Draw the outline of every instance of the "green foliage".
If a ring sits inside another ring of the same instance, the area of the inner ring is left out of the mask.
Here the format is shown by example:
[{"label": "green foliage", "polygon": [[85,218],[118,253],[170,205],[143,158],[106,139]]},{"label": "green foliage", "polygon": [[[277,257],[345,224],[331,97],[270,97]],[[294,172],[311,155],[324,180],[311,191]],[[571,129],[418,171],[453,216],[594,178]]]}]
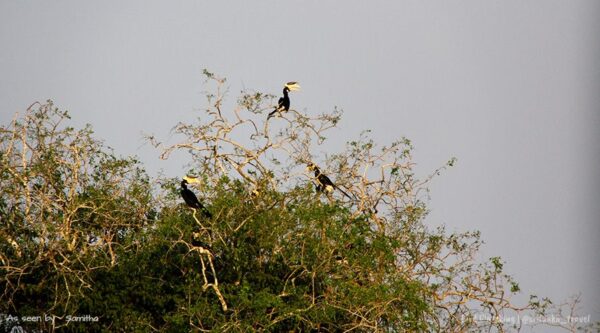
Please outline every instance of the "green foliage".
[{"label": "green foliage", "polygon": [[9,125],[0,129],[0,143],[2,154],[0,169],[0,236],[0,291],[0,313],[19,313],[33,316],[45,314],[63,317],[76,311],[77,298],[94,288],[93,275],[96,271],[107,269],[117,264],[117,249],[130,246],[129,239],[146,224],[151,200],[149,180],[135,159],[117,158],[93,138],[90,126],[77,130],[62,123],[69,119],[68,113],[57,110],[50,101],[42,105],[34,104],[22,118],[17,118]]},{"label": "green foliage", "polygon": [[[274,147],[295,147],[306,153],[311,141],[293,129],[300,128],[322,141],[321,129],[337,124],[339,113],[319,118],[322,123],[298,113],[287,130],[267,140],[263,147],[257,142],[264,132],[252,134],[255,146],[251,149],[240,146],[227,135],[239,124],[255,124],[250,120],[241,118],[232,126],[223,117],[207,125],[180,124],[177,129],[191,140],[179,147],[190,150],[196,161],[189,172],[200,176],[202,186],[190,186],[212,213],[213,219],[205,219],[182,203],[178,191],[179,178],[157,180],[163,187],[155,189],[136,159],[117,157],[93,137],[90,126],[77,130],[62,123],[70,117],[49,103],[30,108],[25,115],[0,130],[0,290],[0,313],[28,316],[44,315],[55,320],[42,322],[4,321],[0,329],[10,330],[12,326],[43,330],[127,332],[248,331],[294,332],[383,331],[389,332],[456,331],[504,329],[504,325],[494,322],[481,323],[473,319],[477,309],[494,316],[504,311],[532,309],[544,314],[552,303],[533,297],[528,305],[519,309],[511,304],[506,291],[519,292],[519,285],[503,272],[504,262],[497,256],[480,265],[474,260],[481,244],[479,232],[448,234],[443,228],[431,229],[423,223],[428,210],[418,195],[426,183],[413,177],[410,142],[407,138],[380,148],[364,133],[342,153],[330,156],[327,169],[337,171],[336,183],[353,195],[352,199],[321,196],[310,182],[291,178],[292,171],[310,156],[293,156],[291,166],[273,156],[270,170],[260,155]],[[240,107],[259,117],[272,96],[259,93],[246,93],[237,101]],[[206,96],[215,110],[207,112],[210,116],[221,117],[221,95]],[[68,316],[90,315],[95,321],[67,321]],[[206,79],[226,82],[205,70]],[[367,169],[379,166],[372,182]],[[213,142],[232,145],[230,152]],[[200,141],[207,146],[192,146]]]},{"label": "green foliage", "polygon": [[[221,330],[231,326],[237,331],[260,330],[276,331],[321,329],[343,330],[356,321],[357,313],[378,317],[382,325],[392,327],[399,324],[404,329],[425,329],[423,318],[430,309],[424,298],[425,286],[418,282],[406,280],[392,268],[393,254],[389,249],[393,239],[374,233],[363,219],[353,219],[348,210],[336,205],[322,204],[308,187],[298,187],[284,195],[275,192],[265,193],[258,202],[249,200],[240,183],[223,180],[215,190],[217,194],[210,207],[216,216],[214,222],[203,221],[219,239],[212,244],[217,276],[230,311],[223,312],[213,292],[201,290],[203,283],[198,255],[188,250],[196,224],[187,207],[164,209],[155,227],[143,233],[143,245],[119,253],[120,262],[114,269],[98,272],[94,277],[96,288],[80,300],[79,313],[91,312],[103,316],[103,323],[132,330],[145,330],[152,327],[175,331],[196,328]],[[288,201],[285,206],[261,206],[282,200]]]}]

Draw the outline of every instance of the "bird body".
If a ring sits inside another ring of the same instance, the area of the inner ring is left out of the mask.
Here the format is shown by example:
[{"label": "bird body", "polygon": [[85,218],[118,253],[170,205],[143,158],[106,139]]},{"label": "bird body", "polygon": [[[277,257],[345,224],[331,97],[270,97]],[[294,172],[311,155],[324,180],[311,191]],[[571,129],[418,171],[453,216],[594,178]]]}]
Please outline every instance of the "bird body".
[{"label": "bird body", "polygon": [[190,180],[198,181],[194,178],[188,177],[184,177],[181,183],[181,187],[180,192],[181,196],[189,207],[200,210],[205,217],[210,218],[213,216],[200,202],[196,196],[191,190],[187,188],[187,184],[188,184]]},{"label": "bird body", "polygon": [[288,93],[291,91],[296,91],[300,89],[299,83],[295,82],[288,82],[288,83],[284,85],[283,92],[283,97],[279,98],[278,102],[278,106],[271,112],[269,114],[267,118],[268,119],[270,118],[277,113],[279,113],[284,112],[289,110],[291,104],[290,99]]},{"label": "bird body", "polygon": [[335,189],[337,189],[350,199],[352,199],[346,192],[342,190],[333,183],[329,177],[322,173],[318,167],[314,163],[309,163],[307,167],[308,171],[314,171],[315,179],[317,183],[317,188],[316,186],[317,191],[324,192],[329,196]]},{"label": "bird body", "polygon": [[331,193],[335,188],[335,186],[328,176],[325,175],[321,173],[319,169],[315,169],[315,179],[318,181],[317,190],[324,192]]}]

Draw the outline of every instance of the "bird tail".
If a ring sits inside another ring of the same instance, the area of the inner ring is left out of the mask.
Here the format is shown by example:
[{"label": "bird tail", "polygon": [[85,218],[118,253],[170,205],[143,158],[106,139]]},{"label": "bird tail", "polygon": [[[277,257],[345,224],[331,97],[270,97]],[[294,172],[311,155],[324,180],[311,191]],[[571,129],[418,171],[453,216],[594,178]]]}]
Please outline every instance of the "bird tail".
[{"label": "bird tail", "polygon": [[337,189],[341,192],[348,198],[351,200],[353,200],[353,198],[348,194],[340,188],[336,186]]},{"label": "bird tail", "polygon": [[205,208],[207,207],[202,207],[201,209],[203,216],[210,219],[211,217],[212,219],[212,215],[208,209]]},{"label": "bird tail", "polygon": [[267,120],[271,118],[271,117],[280,110],[276,109],[274,111],[270,112],[267,118]]}]

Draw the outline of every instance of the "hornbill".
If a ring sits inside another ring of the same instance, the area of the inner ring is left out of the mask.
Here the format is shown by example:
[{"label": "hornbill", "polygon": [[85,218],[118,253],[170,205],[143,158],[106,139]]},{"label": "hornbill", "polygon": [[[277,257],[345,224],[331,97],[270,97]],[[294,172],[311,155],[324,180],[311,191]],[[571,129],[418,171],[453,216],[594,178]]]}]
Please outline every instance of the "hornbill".
[{"label": "hornbill", "polygon": [[180,193],[186,204],[194,210],[199,209],[202,213],[204,217],[208,218],[212,218],[212,214],[202,205],[196,196],[192,191],[187,188],[187,184],[194,183],[198,183],[200,182],[197,178],[193,177],[185,176],[181,183],[181,188]]},{"label": "hornbill", "polygon": [[289,90],[290,91],[296,91],[300,89],[298,82],[289,82],[284,85],[283,92],[283,97],[280,98],[278,102],[278,106],[273,111],[268,114],[267,120],[277,113],[282,113],[280,112],[288,111],[290,107],[290,99],[288,95]]},{"label": "hornbill", "polygon": [[336,189],[337,189],[350,199],[352,199],[347,193],[338,187],[332,182],[328,176],[324,175],[316,165],[312,163],[308,163],[307,168],[308,171],[314,171],[315,179],[317,183],[317,188],[316,186],[317,191],[323,192],[328,196]]}]

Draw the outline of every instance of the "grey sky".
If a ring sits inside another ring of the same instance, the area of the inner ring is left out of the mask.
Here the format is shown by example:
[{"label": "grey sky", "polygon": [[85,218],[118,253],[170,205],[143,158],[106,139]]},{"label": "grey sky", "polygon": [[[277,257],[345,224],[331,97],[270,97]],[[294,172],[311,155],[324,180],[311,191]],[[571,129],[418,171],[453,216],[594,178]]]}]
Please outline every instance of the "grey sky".
[{"label": "grey sky", "polygon": [[404,135],[416,145],[417,170],[422,175],[443,164],[452,155],[459,159],[457,165],[433,182],[428,224],[446,224],[451,231],[481,230],[486,244],[483,257],[501,255],[508,263],[505,268],[517,278],[523,290],[560,299],[581,291],[586,305],[582,312],[600,321],[600,281],[597,256],[600,231],[600,148],[600,45],[599,32],[600,1],[492,1],[472,0],[459,2],[441,1],[246,1],[214,2],[202,1],[156,2],[0,1],[0,120],[3,124],[34,101],[52,98],[59,107],[70,110],[77,124],[92,123],[99,137],[123,155],[138,154],[152,173],[163,167],[171,177],[182,171],[179,160],[159,161],[156,152],[141,140],[142,130],[166,139],[175,123],[195,116],[204,104],[201,72],[204,67],[229,79],[231,101],[243,87],[278,94],[284,82],[298,80],[304,89],[293,96],[292,107],[315,114],[341,107],[346,114],[327,147],[334,150],[364,129],[372,129],[377,142],[387,143]]}]

